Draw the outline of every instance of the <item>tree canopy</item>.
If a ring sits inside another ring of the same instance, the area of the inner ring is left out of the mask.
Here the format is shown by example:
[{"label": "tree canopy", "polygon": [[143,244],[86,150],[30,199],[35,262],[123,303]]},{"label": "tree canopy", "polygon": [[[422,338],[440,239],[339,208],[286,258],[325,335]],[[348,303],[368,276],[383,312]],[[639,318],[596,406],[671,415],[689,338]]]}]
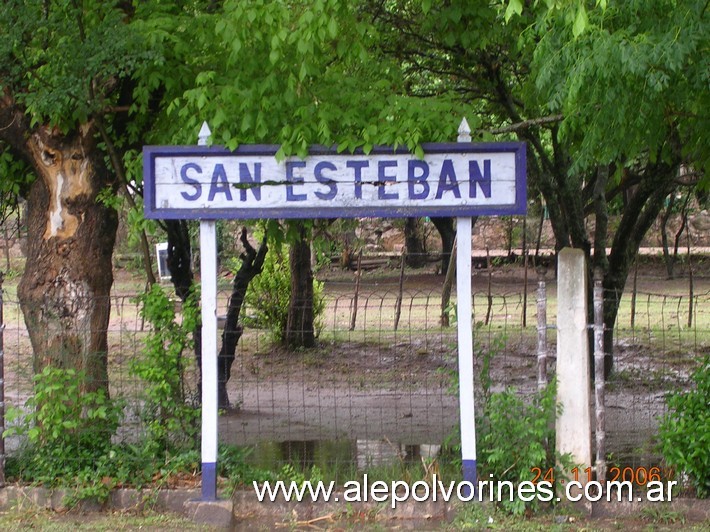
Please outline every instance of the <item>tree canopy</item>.
[{"label": "tree canopy", "polygon": [[[11,195],[26,194],[30,181],[22,137],[41,127],[66,134],[88,124],[95,128],[98,152],[110,169],[109,187],[131,189],[140,211],[141,172],[140,149],[143,144],[193,144],[202,121],[207,121],[213,132],[212,142],[233,148],[242,143],[280,143],[280,155],[303,154],[310,144],[337,145],[340,150],[369,149],[376,144],[404,145],[417,151],[423,141],[452,141],[463,115],[474,128],[474,140],[522,139],[528,143],[530,198],[543,197],[549,210],[558,247],[581,246],[606,273],[605,287],[620,294],[640,243],[668,195],[681,183],[707,186],[709,88],[707,2],[703,0],[616,1],[550,0],[543,2],[460,0],[438,3],[427,0],[359,0],[351,3],[338,0],[244,0],[169,2],[11,0],[0,5],[0,22],[4,37],[0,43],[0,170],[4,175],[0,191]],[[607,243],[609,213],[619,213],[620,225]],[[587,221],[594,219],[594,234],[589,236]],[[607,319],[614,321],[613,301]]]}]

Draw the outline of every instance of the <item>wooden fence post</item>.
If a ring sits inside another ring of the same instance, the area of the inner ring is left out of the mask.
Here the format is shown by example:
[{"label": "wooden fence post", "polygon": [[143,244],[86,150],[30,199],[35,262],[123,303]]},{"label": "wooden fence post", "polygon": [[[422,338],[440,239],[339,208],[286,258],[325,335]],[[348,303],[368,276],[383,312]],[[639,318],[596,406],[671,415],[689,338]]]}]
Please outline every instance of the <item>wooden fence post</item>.
[{"label": "wooden fence post", "polygon": [[358,255],[356,277],[355,288],[355,292],[352,304],[353,305],[352,310],[351,316],[350,331],[354,331],[356,323],[357,313],[358,313],[359,295],[361,276],[362,248],[360,249]]},{"label": "wooden fence post", "polygon": [[596,425],[595,429],[596,441],[596,457],[595,466],[598,482],[604,482],[606,478],[605,443],[605,387],[603,338],[604,332],[603,309],[603,271],[599,268],[595,268],[594,273],[593,303],[594,309],[594,357],[595,379],[595,413]]},{"label": "wooden fence post", "polygon": [[546,290],[546,267],[541,265],[536,268],[538,278],[537,301],[537,356],[538,378],[538,391],[544,389],[548,382],[547,377],[547,328],[546,307],[547,303]]}]

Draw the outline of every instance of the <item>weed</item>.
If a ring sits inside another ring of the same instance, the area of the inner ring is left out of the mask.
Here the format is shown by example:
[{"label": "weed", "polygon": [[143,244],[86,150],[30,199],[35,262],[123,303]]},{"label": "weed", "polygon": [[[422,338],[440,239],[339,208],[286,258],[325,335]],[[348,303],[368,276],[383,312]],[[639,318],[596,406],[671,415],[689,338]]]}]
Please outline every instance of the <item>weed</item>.
[{"label": "weed", "polygon": [[199,410],[188,404],[185,387],[183,354],[185,350],[192,347],[191,335],[198,322],[197,296],[194,292],[182,306],[182,321],[178,322],[172,302],[160,286],[156,284],[139,299],[142,304],[141,315],[153,326],[145,341],[144,356],[132,363],[131,371],[145,383],[144,391],[145,403],[141,411],[141,415],[147,428],[147,438],[146,445],[158,452],[179,446],[194,447],[198,430]]},{"label": "weed", "polygon": [[654,505],[645,507],[640,511],[640,518],[644,520],[666,525],[675,524],[685,525],[686,520],[685,513],[682,511],[673,510],[669,505],[655,504]]},{"label": "weed", "polygon": [[710,402],[710,356],[706,356],[702,364],[693,374],[694,390],[673,392],[667,396],[668,411],[659,427],[659,431],[661,451],[666,462],[677,470],[689,475],[698,496],[702,498],[710,495],[710,413],[708,409]]}]

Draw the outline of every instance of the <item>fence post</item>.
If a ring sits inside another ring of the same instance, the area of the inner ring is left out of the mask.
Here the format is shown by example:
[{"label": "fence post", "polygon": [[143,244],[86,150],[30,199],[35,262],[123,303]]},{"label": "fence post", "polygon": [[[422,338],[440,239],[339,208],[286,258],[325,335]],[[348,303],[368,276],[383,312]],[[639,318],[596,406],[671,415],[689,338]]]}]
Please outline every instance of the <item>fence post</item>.
[{"label": "fence post", "polygon": [[[590,388],[590,375],[587,306],[587,275],[585,255],[583,249],[563,248],[558,255],[558,276],[557,287],[558,297],[557,326],[557,401],[563,409],[556,421],[556,451],[561,454],[570,453],[574,463],[582,464],[582,468],[590,467],[592,462],[591,449]],[[590,479],[581,477],[582,484]]]},{"label": "fence post", "polygon": [[0,488],[5,487],[5,440],[4,436],[5,428],[5,400],[4,365],[4,331],[5,327],[3,309],[3,288],[4,274],[0,271]]},{"label": "fence post", "polygon": [[394,331],[397,331],[401,314],[401,308],[403,296],[403,290],[405,267],[407,252],[403,251],[401,258],[398,292],[396,303],[395,311],[394,324]]},{"label": "fence post", "polygon": [[455,237],[451,252],[449,263],[442,291],[441,304],[441,310],[440,323],[442,327],[449,327],[450,324],[449,309],[451,294],[456,267],[457,241],[457,237]]},{"label": "fence post", "polygon": [[593,303],[594,309],[594,351],[595,385],[595,411],[596,425],[595,429],[596,441],[596,459],[595,464],[597,481],[602,482],[606,481],[605,440],[605,379],[604,370],[605,356],[603,346],[604,325],[603,318],[603,271],[599,268],[595,268],[594,273]]},{"label": "fence post", "polygon": [[547,303],[546,290],[546,266],[538,266],[536,270],[538,278],[537,301],[537,358],[538,380],[538,390],[541,391],[547,384],[547,326],[546,307]]},{"label": "fence post", "polygon": [[357,314],[358,310],[360,285],[361,275],[362,249],[360,249],[358,254],[357,265],[355,288],[355,292],[354,297],[352,301],[352,311],[351,316],[350,331],[354,331],[356,324]]}]

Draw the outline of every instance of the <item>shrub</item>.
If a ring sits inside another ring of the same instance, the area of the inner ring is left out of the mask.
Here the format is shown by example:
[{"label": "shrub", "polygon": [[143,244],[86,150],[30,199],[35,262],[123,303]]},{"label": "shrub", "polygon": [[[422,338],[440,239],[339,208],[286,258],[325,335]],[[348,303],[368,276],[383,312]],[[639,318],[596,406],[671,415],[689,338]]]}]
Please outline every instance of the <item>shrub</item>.
[{"label": "shrub", "polygon": [[[272,251],[267,254],[261,274],[253,278],[249,286],[245,299],[247,311],[253,313],[244,319],[245,325],[267,329],[275,343],[281,343],[287,322],[291,288],[291,284],[289,260],[287,251],[282,253]],[[323,291],[323,283],[314,279],[313,289],[314,299],[314,316],[316,332],[320,331],[322,317],[325,310],[325,301]],[[239,261],[233,261],[231,265],[232,272],[236,273],[239,267]]]},{"label": "shrub", "polygon": [[[555,419],[558,411],[556,403],[556,384],[553,380],[542,392],[536,392],[531,399],[525,400],[512,389],[490,394],[484,406],[483,416],[478,420],[479,477],[485,480],[491,478],[497,481],[510,481],[516,488],[521,482],[533,480],[533,470],[539,469],[547,480],[558,480],[564,478],[563,470],[569,470],[570,459],[566,456],[557,456],[555,452]],[[541,502],[535,498],[529,502],[522,501],[515,496],[511,502],[504,490],[500,504],[505,510],[515,514],[520,514],[527,510],[537,510]],[[558,463],[563,464],[562,468],[558,468]]]},{"label": "shrub", "polygon": [[10,475],[15,474],[25,480],[53,485],[73,481],[83,472],[91,470],[112,452],[111,436],[116,432],[122,416],[122,406],[120,402],[110,400],[103,389],[95,391],[83,391],[82,386],[86,379],[84,372],[47,366],[34,377],[34,394],[25,404],[26,412],[19,408],[8,408],[7,421],[16,424],[5,431],[4,436],[25,435],[26,441],[18,460],[8,468]]},{"label": "shrub", "polygon": [[139,299],[142,304],[141,314],[152,325],[151,330],[146,339],[142,357],[131,364],[131,372],[145,382],[143,393],[145,401],[141,408],[141,416],[147,428],[148,445],[152,444],[162,450],[168,450],[175,445],[191,447],[195,444],[198,431],[199,410],[188,403],[185,388],[185,374],[184,351],[193,347],[191,336],[198,322],[197,295],[193,292],[183,305],[181,322],[177,320],[173,303],[161,287],[156,284]]},{"label": "shrub", "polygon": [[541,470],[540,480],[553,481],[564,478],[564,472],[571,469],[570,456],[557,454],[555,448],[555,420],[559,410],[556,401],[556,383],[553,379],[544,390],[525,398],[512,388],[499,392],[490,392],[492,381],[490,374],[491,359],[505,348],[505,337],[495,337],[488,350],[480,349],[477,354],[481,361],[480,386],[482,408],[476,417],[478,460],[478,476],[480,480],[509,481],[513,486],[513,501],[509,500],[507,488],[503,490],[499,505],[506,512],[517,514],[538,509],[541,502],[536,498],[528,502],[517,498],[517,487],[521,482],[534,480],[533,470]]},{"label": "shrub", "polygon": [[696,388],[690,391],[676,391],[667,396],[668,413],[663,418],[659,428],[660,444],[661,452],[666,462],[677,470],[688,474],[698,497],[703,498],[710,494],[710,356],[706,356],[700,367],[694,372],[692,378]]}]

